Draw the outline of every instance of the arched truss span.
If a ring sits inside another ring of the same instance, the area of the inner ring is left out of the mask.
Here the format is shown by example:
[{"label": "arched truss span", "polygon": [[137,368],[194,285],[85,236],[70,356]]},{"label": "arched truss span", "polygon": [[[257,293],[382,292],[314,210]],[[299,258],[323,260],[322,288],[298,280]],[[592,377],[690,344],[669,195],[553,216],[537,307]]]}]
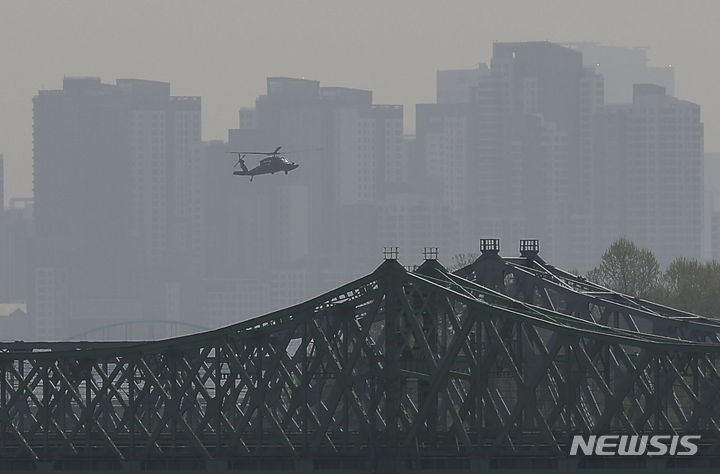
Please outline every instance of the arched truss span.
[{"label": "arched truss span", "polygon": [[20,463],[111,463],[138,462],[145,466],[217,462],[292,466],[309,459],[320,465],[337,466],[346,461],[370,469],[387,459],[401,459],[412,467],[430,466],[437,458],[470,463],[479,458],[495,462],[545,459],[549,466],[566,457],[572,433],[702,434],[701,456],[717,454],[720,431],[720,345],[613,326],[529,304],[450,273],[432,259],[411,273],[390,259],[371,274],[310,301],[268,315],[212,331],[153,342],[0,345],[0,458]]}]

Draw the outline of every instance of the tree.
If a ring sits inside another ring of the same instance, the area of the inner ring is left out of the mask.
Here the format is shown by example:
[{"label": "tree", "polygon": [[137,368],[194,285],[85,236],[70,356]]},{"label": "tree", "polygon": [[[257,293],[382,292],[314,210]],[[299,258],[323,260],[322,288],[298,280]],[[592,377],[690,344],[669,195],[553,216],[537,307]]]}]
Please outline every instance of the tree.
[{"label": "tree", "polygon": [[680,257],[675,260],[668,266],[662,279],[663,293],[660,299],[664,304],[700,315],[715,317],[720,313],[720,262],[714,261],[706,263],[702,263],[695,259]]},{"label": "tree", "polygon": [[626,237],[622,237],[614,242],[605,252],[601,258],[601,262],[599,266],[588,272],[587,278],[602,285],[624,294],[641,297],[646,297],[656,291],[659,283],[660,273],[660,268],[656,258],[648,249],[640,248]]},{"label": "tree", "polygon": [[479,256],[477,253],[463,253],[457,254],[453,256],[449,270],[452,272],[456,271],[474,262]]}]

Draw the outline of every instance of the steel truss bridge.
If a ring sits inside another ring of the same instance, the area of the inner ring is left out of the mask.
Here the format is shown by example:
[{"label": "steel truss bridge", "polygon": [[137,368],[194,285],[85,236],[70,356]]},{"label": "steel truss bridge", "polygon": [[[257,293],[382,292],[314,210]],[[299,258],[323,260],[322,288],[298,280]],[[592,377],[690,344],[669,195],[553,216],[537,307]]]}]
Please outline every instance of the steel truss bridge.
[{"label": "steel truss bridge", "polygon": [[[127,472],[188,470],[206,472],[266,471],[425,472],[513,472],[524,469],[558,472],[632,471],[715,472],[720,456],[720,322],[619,294],[546,264],[538,255],[536,241],[522,241],[520,258],[500,258],[497,241],[483,241],[483,254],[473,263],[452,274],[431,257],[412,272],[390,257],[369,275],[299,305],[213,331],[153,342],[0,343],[0,470],[55,472],[106,471]],[[570,439],[576,434],[701,434],[698,455],[686,457],[568,457]]]}]

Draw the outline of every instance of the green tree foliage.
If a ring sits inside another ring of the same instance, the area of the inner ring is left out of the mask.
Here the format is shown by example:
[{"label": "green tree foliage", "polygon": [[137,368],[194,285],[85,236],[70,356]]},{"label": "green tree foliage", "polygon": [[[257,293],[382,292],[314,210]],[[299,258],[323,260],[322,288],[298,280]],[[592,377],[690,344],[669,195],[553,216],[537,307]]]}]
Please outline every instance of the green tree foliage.
[{"label": "green tree foliage", "polygon": [[697,260],[683,257],[676,258],[661,275],[657,260],[649,250],[639,248],[627,238],[621,238],[612,244],[602,256],[600,265],[586,274],[588,279],[622,293],[645,298],[668,306],[708,317],[720,317],[720,262],[716,261],[702,263]]},{"label": "green tree foliage", "polygon": [[613,243],[602,256],[600,265],[586,274],[588,279],[624,294],[641,297],[646,297],[656,292],[660,277],[660,268],[656,258],[648,249],[640,248],[624,236]]},{"label": "green tree foliage", "polygon": [[695,259],[689,259],[682,257],[673,261],[667,268],[662,278],[662,285],[663,291],[658,300],[664,304],[697,314],[714,317],[720,314],[720,262],[715,261],[702,263]]}]

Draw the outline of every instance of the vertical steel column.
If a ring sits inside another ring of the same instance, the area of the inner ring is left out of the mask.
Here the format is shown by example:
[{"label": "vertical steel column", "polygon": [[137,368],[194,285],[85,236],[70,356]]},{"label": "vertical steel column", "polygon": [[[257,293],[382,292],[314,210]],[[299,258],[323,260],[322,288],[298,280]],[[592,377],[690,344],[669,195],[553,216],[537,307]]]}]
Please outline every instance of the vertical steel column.
[{"label": "vertical steel column", "polygon": [[222,364],[224,359],[220,344],[216,344],[214,349],[215,367],[215,412],[214,414],[216,418],[216,450],[215,455],[218,456],[221,451],[222,443],[222,421],[224,388],[222,384]]},{"label": "vertical steel column", "polygon": [[477,433],[477,438],[476,445],[480,448],[482,438],[483,428],[485,423],[484,410],[484,405],[482,399],[482,395],[487,382],[485,377],[481,377],[481,372],[478,368],[483,364],[482,329],[482,325],[479,316],[475,310],[468,309],[468,316],[474,319],[475,332],[473,334],[474,339],[472,347],[475,358],[475,366],[471,376],[475,387],[475,391],[473,403],[475,414],[474,426]]},{"label": "vertical steel column", "polygon": [[309,455],[308,451],[309,447],[309,428],[308,424],[309,414],[309,408],[308,391],[309,387],[308,364],[308,351],[309,347],[308,332],[308,322],[306,317],[302,324],[302,342],[301,346],[303,347],[302,362],[301,386],[302,394],[302,421],[303,443],[303,451],[305,455]]},{"label": "vertical steel column", "polygon": [[571,434],[573,431],[572,419],[575,401],[574,381],[572,379],[572,358],[574,357],[572,346],[569,342],[565,347],[566,365],[565,386],[566,384],[566,427],[568,438],[568,444],[571,440]]},{"label": "vertical steel column", "polygon": [[[169,353],[165,361],[166,366],[164,367],[171,373],[169,374],[171,387],[170,400],[165,402],[171,413],[171,435],[173,452],[177,446],[177,419],[180,415],[179,404],[178,375],[177,368],[177,361],[178,353]],[[157,398],[161,400],[162,396]]]},{"label": "vertical steel column", "polygon": [[[43,451],[45,459],[48,459],[50,454],[49,447],[49,435],[50,413],[50,398],[49,365],[52,361],[44,361],[42,373],[43,381],[42,389],[43,393],[42,397],[43,403],[41,420],[44,426],[44,442]],[[37,360],[36,363],[40,363]]]},{"label": "vertical steel column", "polygon": [[381,389],[384,393],[386,402],[385,411],[386,433],[385,448],[392,452],[399,445],[398,434],[398,428],[400,397],[399,357],[399,350],[402,346],[402,336],[400,332],[400,322],[402,311],[400,300],[404,295],[401,284],[396,284],[388,293],[385,311],[385,332],[384,371]]},{"label": "vertical steel column", "polygon": [[257,351],[257,363],[256,367],[257,375],[257,383],[256,387],[264,387],[259,392],[259,398],[256,409],[257,419],[258,447],[261,451],[263,445],[264,423],[263,424],[264,416],[263,407],[265,403],[265,392],[266,388],[263,385],[263,345],[262,340],[258,340]]},{"label": "vertical steel column", "polygon": [[91,386],[92,368],[91,360],[87,360],[87,368],[85,384],[85,398],[84,417],[82,412],[79,420],[82,424],[83,420],[86,424],[86,449],[88,453],[91,451],[91,441],[92,437],[91,422],[93,415],[91,412],[92,398]]},{"label": "vertical steel column", "polygon": [[6,362],[3,360],[0,364],[0,435],[0,456],[4,452],[5,446],[5,436],[7,425],[10,423],[9,408],[7,404],[7,394],[8,390],[7,377]]},{"label": "vertical steel column", "polygon": [[132,359],[128,359],[127,376],[129,385],[128,390],[128,407],[130,415],[128,418],[130,422],[128,426],[130,439],[130,459],[135,461],[136,455],[136,442],[135,435],[136,413],[137,415],[135,396],[135,372],[136,368],[135,363]]},{"label": "vertical steel column", "polygon": [[[347,377],[343,376],[344,388],[344,419],[345,449],[350,445],[350,424],[349,420],[350,416],[349,408],[351,395],[350,391],[351,387],[352,373],[348,373]],[[349,335],[349,319],[351,316],[347,314],[347,311],[343,311],[340,316],[343,318],[343,370],[346,365],[349,365],[349,343],[348,339]]]}]

